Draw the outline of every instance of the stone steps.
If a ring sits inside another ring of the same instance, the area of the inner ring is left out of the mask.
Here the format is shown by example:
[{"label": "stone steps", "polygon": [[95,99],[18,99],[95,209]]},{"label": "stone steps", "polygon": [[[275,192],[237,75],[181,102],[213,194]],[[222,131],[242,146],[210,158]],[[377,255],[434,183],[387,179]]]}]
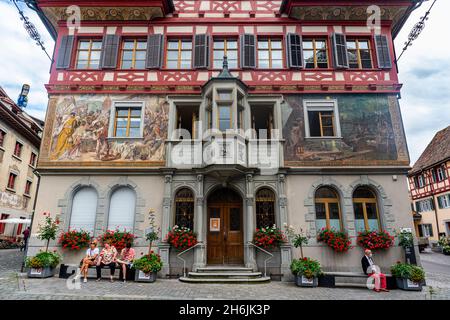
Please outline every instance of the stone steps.
[{"label": "stone steps", "polygon": [[183,277],[179,278],[180,281],[188,283],[207,283],[230,284],[250,284],[265,283],[270,282],[270,277],[263,277],[262,272],[255,272],[250,268],[239,266],[212,266],[210,267],[205,267],[199,268],[194,272],[189,272],[187,277]]},{"label": "stone steps", "polygon": [[232,278],[200,278],[180,277],[179,279],[181,282],[192,283],[225,284],[255,284],[266,283],[270,282],[270,277],[248,278],[244,279],[244,278],[240,279],[239,277],[238,279]]}]

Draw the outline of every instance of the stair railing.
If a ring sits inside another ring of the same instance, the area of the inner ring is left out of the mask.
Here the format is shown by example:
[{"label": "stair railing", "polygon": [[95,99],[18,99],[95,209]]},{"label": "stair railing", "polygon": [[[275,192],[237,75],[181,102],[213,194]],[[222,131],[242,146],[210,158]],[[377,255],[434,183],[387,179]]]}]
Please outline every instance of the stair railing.
[{"label": "stair railing", "polygon": [[267,262],[273,258],[274,256],[273,254],[267,251],[260,247],[249,241],[248,244],[260,250],[264,253],[270,255],[268,256],[271,256],[264,260],[264,276],[267,277]]},{"label": "stair railing", "polygon": [[186,277],[186,260],[182,258],[181,259],[181,254],[182,255],[196,247],[203,244],[204,243],[200,242],[195,245],[185,250],[178,254],[177,253],[177,258],[183,261],[183,276]]}]

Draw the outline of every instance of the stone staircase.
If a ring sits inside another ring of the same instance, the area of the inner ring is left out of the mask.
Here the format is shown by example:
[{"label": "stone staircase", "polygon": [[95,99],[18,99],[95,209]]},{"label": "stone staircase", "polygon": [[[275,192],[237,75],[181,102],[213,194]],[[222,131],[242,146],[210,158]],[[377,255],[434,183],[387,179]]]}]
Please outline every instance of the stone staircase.
[{"label": "stone staircase", "polygon": [[264,277],[261,272],[254,272],[251,268],[227,266],[212,266],[208,267],[199,268],[194,272],[189,272],[187,276],[179,278],[180,281],[190,283],[206,283],[229,284],[254,284],[270,282],[270,277]]}]

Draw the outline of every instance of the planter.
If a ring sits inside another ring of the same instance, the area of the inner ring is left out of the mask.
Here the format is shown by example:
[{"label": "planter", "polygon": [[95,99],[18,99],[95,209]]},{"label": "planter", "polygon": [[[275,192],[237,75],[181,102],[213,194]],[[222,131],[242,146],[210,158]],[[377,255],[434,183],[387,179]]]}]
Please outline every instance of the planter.
[{"label": "planter", "polygon": [[46,278],[53,277],[55,273],[55,268],[49,267],[46,267],[42,268],[29,268],[27,272],[28,279],[29,278]]},{"label": "planter", "polygon": [[411,280],[403,278],[396,278],[396,283],[398,288],[402,290],[411,291],[422,291],[422,283],[416,283],[411,281]]},{"label": "planter", "polygon": [[152,272],[150,273],[145,274],[144,272],[140,270],[136,270],[135,273],[135,282],[149,282],[147,283],[155,282],[157,278],[157,273]]},{"label": "planter", "polygon": [[316,277],[309,279],[303,276],[300,276],[296,275],[295,278],[295,284],[300,287],[317,287],[318,285],[318,278]]}]

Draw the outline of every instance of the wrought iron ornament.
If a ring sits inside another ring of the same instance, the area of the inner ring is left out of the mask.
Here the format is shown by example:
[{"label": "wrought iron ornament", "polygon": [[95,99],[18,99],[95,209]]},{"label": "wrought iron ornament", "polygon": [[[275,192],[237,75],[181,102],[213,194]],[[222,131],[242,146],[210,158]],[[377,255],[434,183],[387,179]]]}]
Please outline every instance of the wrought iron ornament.
[{"label": "wrought iron ornament", "polygon": [[432,4],[424,16],[421,17],[419,22],[415,24],[408,36],[408,41],[406,42],[404,47],[400,55],[397,60],[398,62],[404,53],[408,48],[408,47],[412,46],[413,42],[417,39],[425,27],[425,23],[429,18],[430,13],[437,0],[434,0]]}]

